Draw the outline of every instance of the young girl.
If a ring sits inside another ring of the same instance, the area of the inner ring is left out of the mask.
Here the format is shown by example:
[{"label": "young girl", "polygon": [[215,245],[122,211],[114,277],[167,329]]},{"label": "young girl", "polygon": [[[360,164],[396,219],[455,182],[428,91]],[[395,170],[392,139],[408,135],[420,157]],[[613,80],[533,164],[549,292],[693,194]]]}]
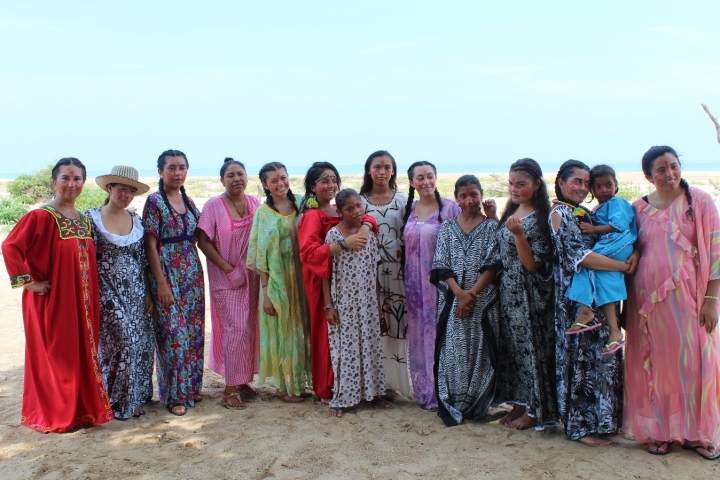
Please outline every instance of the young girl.
[{"label": "young girl", "polygon": [[310,381],[310,346],[308,334],[308,313],[302,282],[297,233],[299,214],[296,198],[290,189],[289,179],[285,166],[277,161],[264,165],[258,174],[268,200],[255,211],[247,254],[247,267],[259,273],[261,281],[259,329],[260,333],[259,384],[268,384],[277,389],[276,396],[289,404],[302,402],[306,386]]},{"label": "young girl", "polygon": [[440,290],[440,297],[435,362],[436,391],[439,403],[439,415],[447,426],[452,426],[484,416],[494,396],[496,359],[495,341],[499,315],[497,290],[494,281],[499,261],[495,247],[495,233],[498,222],[482,214],[482,190],[479,180],[473,175],[464,175],[458,179],[455,185],[455,197],[462,211],[460,215],[443,223],[440,230],[431,273],[431,281]]},{"label": "young girl", "polygon": [[[618,184],[614,170],[606,165],[598,165],[590,170],[590,180],[592,193],[599,203],[592,213],[594,223],[586,222],[579,223],[583,234],[600,234],[600,238],[591,250],[607,257],[624,262],[632,255],[633,245],[637,238],[637,228],[635,214],[631,204],[620,197],[615,196],[618,191]],[[568,335],[581,333],[602,326],[598,323],[590,324],[593,319],[592,306],[601,307],[606,319],[610,334],[608,341],[603,351],[603,355],[610,355],[621,349],[625,343],[619,327],[615,303],[627,299],[623,272],[594,270],[582,267],[573,277],[572,283],[566,293],[567,298],[580,303],[580,311],[573,326],[567,331]]]},{"label": "young girl", "polygon": [[378,267],[378,278],[380,286],[380,303],[382,313],[383,359],[387,385],[387,396],[391,400],[396,390],[406,397],[411,396],[407,363],[407,306],[402,264],[403,241],[402,236],[403,219],[407,202],[407,194],[397,191],[396,179],[397,167],[394,158],[386,151],[381,150],[371,154],[365,162],[365,174],[360,192],[366,213],[371,215],[377,220],[379,249],[382,261]]},{"label": "young girl", "polygon": [[382,359],[382,344],[380,335],[380,314],[378,298],[377,266],[380,260],[377,237],[370,231],[366,247],[359,250],[349,250],[346,238],[359,232],[363,221],[364,207],[358,194],[353,189],[344,189],[336,197],[336,208],[342,219],[338,225],[329,230],[325,242],[330,245],[340,245],[343,251],[333,257],[332,279],[322,279],[329,340],[331,361],[334,373],[334,392],[330,404],[329,415],[342,418],[344,409],[356,405],[363,400],[370,401],[382,408],[393,408],[382,398],[385,388],[385,381]]},{"label": "young girl", "polygon": [[[314,162],[305,175],[305,197],[301,206],[302,217],[298,224],[298,232],[305,293],[308,302],[309,312],[313,390],[323,403],[328,403],[332,396],[333,380],[334,376],[330,359],[327,324],[324,308],[325,303],[322,288],[322,278],[330,278],[332,267],[332,257],[344,251],[338,244],[325,245],[325,238],[329,230],[340,222],[341,218],[332,202],[341,185],[341,178],[336,168],[329,162]],[[367,242],[367,232],[377,227],[373,216],[365,215],[359,232],[346,238],[348,248],[352,250],[364,248]]]},{"label": "young girl", "polygon": [[[438,291],[429,281],[439,230],[443,221],[454,217],[460,213],[460,209],[453,199],[442,198],[436,187],[436,168],[431,162],[419,161],[412,164],[407,171],[410,184],[408,199],[405,209],[403,236],[405,245],[404,266],[404,276],[407,300],[408,332],[408,363],[415,401],[427,409],[434,410],[438,408],[433,371],[437,322]],[[419,197],[415,200],[415,191]]]}]

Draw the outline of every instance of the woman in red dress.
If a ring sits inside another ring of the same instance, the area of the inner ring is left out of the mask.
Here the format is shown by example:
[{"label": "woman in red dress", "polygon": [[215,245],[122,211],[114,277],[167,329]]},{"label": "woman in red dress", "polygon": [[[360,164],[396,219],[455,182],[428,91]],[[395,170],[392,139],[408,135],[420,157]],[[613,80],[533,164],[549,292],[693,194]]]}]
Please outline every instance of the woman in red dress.
[{"label": "woman in red dress", "polygon": [[324,299],[322,289],[322,278],[329,279],[331,275],[332,258],[345,248],[354,249],[362,249],[366,244],[370,228],[377,231],[377,223],[371,215],[363,215],[363,225],[359,233],[349,236],[346,240],[346,245],[333,244],[329,245],[325,243],[325,237],[330,229],[340,223],[341,218],[331,203],[340,187],[341,181],[338,171],[330,162],[315,162],[308,171],[304,180],[305,196],[301,206],[303,215],[298,225],[298,233],[300,245],[300,258],[303,265],[303,281],[310,313],[311,363],[313,387],[314,392],[326,404],[332,396],[334,377],[330,357],[327,322],[324,309]]},{"label": "woman in red dress", "polygon": [[86,176],[85,166],[77,158],[62,158],[52,170],[55,198],[45,206],[31,211],[21,218],[1,246],[13,289],[24,287],[22,304],[26,343],[24,382],[21,423],[40,432],[67,432],[79,427],[103,424],[113,419],[97,356],[99,320],[99,299],[96,257],[89,219],[75,209],[75,201],[82,191]]}]

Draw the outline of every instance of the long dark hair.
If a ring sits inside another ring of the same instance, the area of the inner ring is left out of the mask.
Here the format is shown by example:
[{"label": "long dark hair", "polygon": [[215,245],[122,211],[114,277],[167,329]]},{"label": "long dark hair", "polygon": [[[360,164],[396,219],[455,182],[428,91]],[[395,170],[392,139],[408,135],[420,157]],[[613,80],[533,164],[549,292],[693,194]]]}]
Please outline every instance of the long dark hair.
[{"label": "long dark hair", "polygon": [[341,187],[341,179],[338,171],[334,165],[328,162],[314,162],[308,170],[305,176],[304,183],[305,192],[303,200],[300,206],[300,211],[304,213],[306,211],[311,208],[315,208],[307,205],[308,200],[315,197],[315,194],[312,190],[312,188],[325,170],[329,169],[333,171],[337,179],[338,189]]},{"label": "long dark hair", "polygon": [[77,167],[81,169],[82,174],[83,182],[87,179],[87,173],[86,168],[82,162],[78,159],[74,157],[65,157],[57,161],[51,172],[51,176],[52,180],[57,180],[57,175],[58,177],[60,167],[72,165]]},{"label": "long dark hair", "polygon": [[[287,173],[285,165],[279,162],[271,162],[262,166],[259,172],[260,181],[265,185],[267,174],[270,172],[279,170],[283,170]],[[295,202],[295,197],[290,188],[289,187],[286,195],[294,210],[296,216],[299,215],[299,209]],[[276,211],[278,210],[274,205],[274,201],[270,192],[267,188],[263,187],[263,190],[266,196],[266,204]]]},{"label": "long dark hair", "polygon": [[221,181],[224,177],[224,175],[226,171],[229,166],[234,164],[239,166],[247,173],[245,166],[242,162],[236,160],[230,157],[226,157],[223,164],[220,169],[220,175]]},{"label": "long dark hair", "polygon": [[372,190],[373,182],[370,172],[370,168],[374,159],[383,156],[388,156],[391,160],[393,168],[393,173],[388,182],[388,184],[391,190],[396,191],[397,189],[396,181],[397,173],[397,166],[394,157],[388,152],[384,150],[381,150],[374,152],[365,161],[363,182],[360,191],[360,196],[368,193]]},{"label": "long dark hair", "polygon": [[[535,182],[539,181],[539,186],[534,195],[533,200],[533,206],[535,210],[538,228],[543,237],[550,237],[548,221],[550,206],[549,196],[541,168],[535,160],[528,158],[523,158],[513,163],[510,167],[509,172],[521,172],[531,177]],[[512,214],[519,208],[519,204],[515,204],[511,199],[508,199],[504,212],[499,223],[498,228],[503,225]]]},{"label": "long dark hair", "polygon": [[[410,183],[407,202],[403,219],[403,230],[409,218],[414,199],[415,189],[412,184],[414,175],[415,168],[421,166],[430,166],[433,170],[437,178],[437,169],[431,162],[425,161],[417,161],[410,165],[407,171],[408,178]],[[438,222],[442,224],[442,198],[436,187],[434,192],[435,198],[438,204]]]},{"label": "long dark hair", "polygon": [[[162,172],[164,168],[166,160],[166,157],[178,156],[184,159],[187,169],[189,169],[189,162],[185,154],[178,150],[170,150],[163,151],[158,158],[157,163],[158,173]],[[180,191],[186,210],[190,211],[197,222],[198,216],[194,208],[191,207],[190,200],[185,190],[184,185],[180,185]],[[158,189],[164,202],[171,213],[174,211],[170,203],[164,190],[164,182],[161,176],[158,183]]]},{"label": "long dark hair", "polygon": [[[680,163],[679,156],[673,148],[669,146],[653,146],[642,156],[642,169],[645,175],[651,177],[652,168],[655,162],[659,157],[669,153],[673,155],[678,159],[678,163]],[[692,196],[690,191],[688,182],[682,177],[679,184],[683,188],[689,207],[686,213],[688,219],[694,220],[694,211],[692,205]]]}]

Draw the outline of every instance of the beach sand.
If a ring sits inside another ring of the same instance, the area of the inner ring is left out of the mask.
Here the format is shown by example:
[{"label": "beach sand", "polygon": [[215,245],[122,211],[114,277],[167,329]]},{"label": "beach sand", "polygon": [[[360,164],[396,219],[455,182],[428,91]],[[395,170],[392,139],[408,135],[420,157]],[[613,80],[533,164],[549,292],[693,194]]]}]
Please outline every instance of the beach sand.
[{"label": "beach sand", "polygon": [[[675,446],[667,457],[649,456],[644,446],[615,434],[613,447],[593,448],[565,440],[562,429],[515,431],[494,423],[492,419],[446,429],[436,414],[423,410],[409,399],[399,398],[393,410],[383,410],[364,405],[348,411],[342,419],[329,418],[326,406],[311,399],[302,404],[287,404],[273,397],[270,389],[262,389],[261,397],[246,401],[247,409],[235,412],[222,407],[223,381],[216,373],[205,370],[204,400],[182,417],[173,416],[156,401],[145,405],[146,416],[65,434],[42,434],[20,425],[24,348],[20,289],[12,290],[6,280],[0,287],[0,352],[0,476],[4,479],[52,479],[157,478],[182,479],[229,478],[263,479],[366,478],[400,479],[423,478],[547,478],[587,479],[594,478],[717,478],[720,474],[720,462],[705,462],[694,453]],[[208,308],[206,335],[210,334],[210,314]]]}]

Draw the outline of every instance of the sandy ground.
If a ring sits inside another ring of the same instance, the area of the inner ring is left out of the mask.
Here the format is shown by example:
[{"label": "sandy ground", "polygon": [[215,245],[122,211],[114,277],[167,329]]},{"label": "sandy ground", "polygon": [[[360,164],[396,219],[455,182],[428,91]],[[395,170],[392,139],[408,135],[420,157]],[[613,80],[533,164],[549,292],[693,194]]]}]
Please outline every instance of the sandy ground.
[{"label": "sandy ground", "polygon": [[[326,478],[378,478],[397,479],[424,478],[720,478],[720,462],[705,462],[692,452],[675,447],[666,457],[650,456],[641,445],[616,434],[614,447],[592,448],[566,441],[560,428],[547,431],[515,431],[493,423],[493,419],[446,429],[436,414],[424,410],[408,399],[399,398],[391,411],[364,406],[348,411],[343,419],[329,418],[326,406],[311,400],[301,404],[285,404],[265,389],[259,398],[246,402],[247,410],[232,411],[222,407],[223,379],[206,369],[204,380],[205,400],[183,417],[175,417],[156,401],[144,406],[147,414],[139,419],[112,422],[102,426],[66,434],[42,434],[19,425],[23,376],[24,340],[21,309],[21,290],[12,290],[7,281],[0,282],[0,462],[0,479],[42,478],[47,479],[155,478],[184,479],[223,478],[276,478],[299,479]],[[207,311],[207,335],[211,330]],[[4,263],[0,270],[5,275]]]}]

